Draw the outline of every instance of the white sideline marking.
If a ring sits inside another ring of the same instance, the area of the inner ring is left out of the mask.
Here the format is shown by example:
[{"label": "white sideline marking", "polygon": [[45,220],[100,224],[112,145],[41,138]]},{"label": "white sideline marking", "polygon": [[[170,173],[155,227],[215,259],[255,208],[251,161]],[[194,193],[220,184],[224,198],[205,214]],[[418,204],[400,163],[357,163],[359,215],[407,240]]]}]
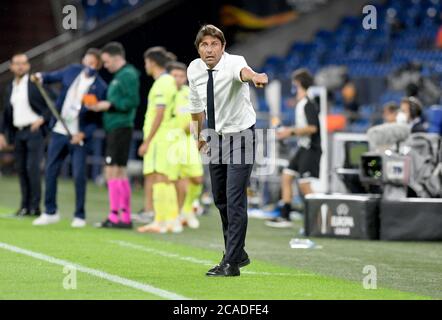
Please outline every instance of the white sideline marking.
[{"label": "white sideline marking", "polygon": [[20,248],[15,246],[0,242],[0,248],[16,253],[24,255],[53,264],[59,265],[64,267],[69,266],[75,268],[79,271],[87,274],[113,282],[118,284],[145,292],[150,293],[163,298],[173,300],[189,300],[189,298],[161,289],[155,287],[115,275],[110,274],[99,270],[86,267],[64,260],[56,258],[36,252]]},{"label": "white sideline marking", "polygon": [[[214,266],[215,262],[208,260],[202,260],[197,258],[186,256],[182,256],[178,254],[164,251],[136,244],[130,243],[125,241],[113,240],[109,240],[109,242],[120,246],[129,248],[154,254],[169,258],[190,262],[197,264],[208,266]],[[281,273],[263,272],[245,271],[241,271],[242,274],[262,275],[277,276],[313,276],[313,274],[299,274]]]},{"label": "white sideline marking", "polygon": [[140,245],[135,244],[124,241],[113,240],[109,240],[110,243],[116,244],[122,247],[126,247],[145,252],[151,253],[165,257],[169,258],[173,258],[184,261],[192,262],[196,264],[200,264],[208,266],[212,266],[215,262],[208,260],[204,260],[198,259],[193,257],[181,256],[178,254],[172,253],[151,248]]}]

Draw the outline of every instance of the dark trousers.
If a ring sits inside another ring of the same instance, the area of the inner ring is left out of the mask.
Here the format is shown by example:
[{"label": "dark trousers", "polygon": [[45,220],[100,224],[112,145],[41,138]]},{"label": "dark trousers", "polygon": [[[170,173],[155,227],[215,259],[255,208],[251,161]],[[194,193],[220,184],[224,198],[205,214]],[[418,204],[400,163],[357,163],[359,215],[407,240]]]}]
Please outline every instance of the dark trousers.
[{"label": "dark trousers", "polygon": [[[240,262],[246,254],[244,250],[248,219],[247,212],[247,189],[252,171],[255,153],[254,142],[255,144],[254,127],[244,130],[252,134],[245,138],[240,138],[244,132],[220,136],[216,144],[209,142],[211,157],[209,165],[213,197],[215,205],[219,211],[221,216],[224,240],[225,244],[225,262],[236,264]],[[237,156],[241,156],[239,160]]]},{"label": "dark trousers", "polygon": [[35,210],[40,209],[41,191],[41,177],[40,166],[43,155],[44,145],[44,139],[41,129],[35,132],[31,132],[30,127],[22,130],[17,130],[15,137],[15,148],[16,166],[19,176],[21,195],[21,207],[30,210]]},{"label": "dark trousers", "polygon": [[85,205],[86,185],[87,181],[86,176],[86,157],[87,155],[86,146],[71,145],[68,136],[53,132],[51,138],[48,149],[47,162],[45,174],[45,184],[46,188],[45,193],[45,205],[47,214],[55,214],[57,210],[57,203],[56,199],[57,195],[57,179],[60,173],[61,168],[65,158],[69,155],[71,156],[72,170],[75,186],[76,200],[75,217],[83,219],[85,218]]}]

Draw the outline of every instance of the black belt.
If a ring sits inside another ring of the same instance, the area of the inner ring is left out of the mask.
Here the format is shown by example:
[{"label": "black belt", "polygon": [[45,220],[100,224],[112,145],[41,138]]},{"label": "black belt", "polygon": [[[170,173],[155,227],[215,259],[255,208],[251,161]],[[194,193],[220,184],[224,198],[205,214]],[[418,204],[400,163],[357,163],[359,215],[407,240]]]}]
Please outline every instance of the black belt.
[{"label": "black belt", "polygon": [[26,125],[28,126],[24,126],[14,127],[19,131],[23,131],[31,128],[31,125]]},{"label": "black belt", "polygon": [[250,127],[243,130],[237,132],[223,133],[219,133],[217,132],[218,135],[221,136],[232,134],[236,134],[244,132],[248,130],[250,130],[254,131],[255,129],[255,124]]}]

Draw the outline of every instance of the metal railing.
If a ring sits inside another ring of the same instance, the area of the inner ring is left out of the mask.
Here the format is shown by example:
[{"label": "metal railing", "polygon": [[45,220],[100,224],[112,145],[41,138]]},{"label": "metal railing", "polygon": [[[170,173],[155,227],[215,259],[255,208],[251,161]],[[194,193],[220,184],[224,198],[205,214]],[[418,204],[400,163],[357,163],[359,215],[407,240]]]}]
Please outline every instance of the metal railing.
[{"label": "metal railing", "polygon": [[[129,8],[116,15],[99,25],[96,29],[86,32],[80,30],[73,32],[72,31],[63,33],[48,41],[41,44],[26,52],[29,58],[34,70],[52,70],[79,60],[86,47],[93,46],[100,46],[109,41],[155,18],[167,10],[183,1],[184,0],[151,0],[137,7],[133,10]],[[0,87],[13,78],[9,71],[10,60],[0,64]]]}]

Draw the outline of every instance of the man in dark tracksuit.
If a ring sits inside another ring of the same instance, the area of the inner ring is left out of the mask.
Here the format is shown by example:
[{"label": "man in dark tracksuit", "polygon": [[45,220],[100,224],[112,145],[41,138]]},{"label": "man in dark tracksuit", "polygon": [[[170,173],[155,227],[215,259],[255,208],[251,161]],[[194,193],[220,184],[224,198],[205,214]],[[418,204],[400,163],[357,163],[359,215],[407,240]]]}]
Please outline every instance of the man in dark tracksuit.
[{"label": "man in dark tracksuit", "polygon": [[71,226],[78,228],[85,226],[85,201],[87,180],[86,175],[86,161],[88,144],[100,122],[100,115],[87,109],[84,105],[88,103],[86,98],[91,97],[97,101],[105,97],[107,85],[97,73],[101,66],[100,51],[92,48],[87,51],[83,58],[82,64],[73,64],[62,70],[47,73],[37,74],[36,78],[45,83],[61,83],[62,87],[56,106],[73,137],[69,137],[68,133],[61,123],[54,119],[51,128],[51,139],[49,144],[45,176],[46,189],[45,196],[45,213],[34,221],[33,225],[45,225],[58,222],[59,218],[56,199],[57,193],[57,179],[66,156],[71,155],[73,176],[75,183],[76,200],[75,213]]},{"label": "man in dark tracksuit", "polygon": [[47,128],[51,115],[43,98],[37,88],[30,80],[29,74],[30,68],[30,64],[25,54],[17,54],[12,57],[10,69],[14,75],[14,80],[7,86],[4,98],[4,110],[0,117],[0,150],[6,147],[8,140],[15,145],[15,152],[16,164],[19,176],[21,195],[21,206],[15,215],[20,216],[32,215],[36,216],[40,215],[41,184],[40,167],[44,149],[44,138],[47,132]]}]

